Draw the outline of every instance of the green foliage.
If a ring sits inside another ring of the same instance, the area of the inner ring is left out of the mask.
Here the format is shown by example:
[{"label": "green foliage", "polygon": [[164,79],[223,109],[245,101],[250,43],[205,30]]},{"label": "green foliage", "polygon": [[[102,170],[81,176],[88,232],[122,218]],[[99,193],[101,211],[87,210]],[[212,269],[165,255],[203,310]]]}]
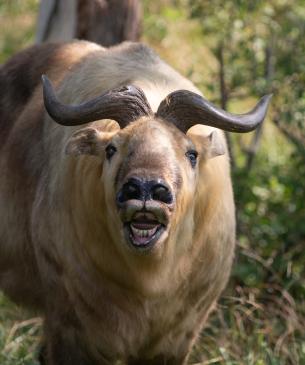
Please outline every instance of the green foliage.
[{"label": "green foliage", "polygon": [[34,22],[36,17],[38,6],[38,0],[29,0],[25,1],[21,0],[0,0],[0,64],[4,62],[10,56],[33,42],[34,34],[35,24]]},{"label": "green foliage", "polygon": [[236,185],[236,197],[239,208],[239,241],[242,248],[248,249],[252,248],[256,255],[265,265],[260,265],[248,259],[244,263],[241,259],[235,271],[238,282],[244,282],[248,286],[258,287],[267,283],[277,282],[290,292],[296,300],[305,300],[305,252],[304,248],[305,240],[305,226],[303,222],[305,214],[305,206],[304,202],[305,192],[304,178],[305,174],[305,167],[303,159],[295,152],[286,158],[291,163],[268,165],[262,155],[257,156],[257,168],[249,173],[243,169],[237,169],[233,180],[238,181]]},{"label": "green foliage", "polygon": [[[304,114],[305,96],[305,64],[301,61],[305,55],[305,11],[303,0],[279,0],[265,1],[259,0],[253,1],[233,0],[224,2],[219,0],[213,1],[213,7],[208,0],[188,0],[190,17],[199,21],[204,36],[209,39],[209,43],[217,59],[221,62],[222,56],[225,90],[219,91],[227,94],[225,99],[250,95],[260,95],[270,91],[274,93],[273,110],[273,119],[281,129],[287,130],[286,134],[290,141],[299,147],[300,153],[305,154],[304,144],[305,140]],[[217,83],[213,82],[214,92]],[[215,77],[219,77],[218,73]]]},{"label": "green foliage", "polygon": [[169,32],[168,25],[182,18],[183,16],[183,12],[180,7],[175,7],[158,2],[153,2],[145,0],[143,6],[144,4],[144,11],[146,15],[144,18],[144,22],[145,36],[150,39],[151,42],[160,43],[165,37],[168,32]]}]

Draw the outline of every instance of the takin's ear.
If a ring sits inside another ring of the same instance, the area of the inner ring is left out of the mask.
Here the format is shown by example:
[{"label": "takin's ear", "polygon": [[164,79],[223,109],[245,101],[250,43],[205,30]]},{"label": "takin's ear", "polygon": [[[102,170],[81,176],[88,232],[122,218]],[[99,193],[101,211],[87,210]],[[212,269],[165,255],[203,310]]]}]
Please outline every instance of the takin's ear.
[{"label": "takin's ear", "polygon": [[65,152],[66,154],[75,156],[86,155],[101,156],[107,143],[114,134],[115,133],[102,132],[95,128],[88,127],[77,131],[69,138],[65,148]]},{"label": "takin's ear", "polygon": [[193,141],[199,154],[203,155],[207,159],[216,157],[225,154],[226,150],[225,142],[223,137],[222,137],[217,130],[213,130],[210,134],[206,135],[206,130],[205,134],[198,128],[192,127],[187,133],[188,137]]}]

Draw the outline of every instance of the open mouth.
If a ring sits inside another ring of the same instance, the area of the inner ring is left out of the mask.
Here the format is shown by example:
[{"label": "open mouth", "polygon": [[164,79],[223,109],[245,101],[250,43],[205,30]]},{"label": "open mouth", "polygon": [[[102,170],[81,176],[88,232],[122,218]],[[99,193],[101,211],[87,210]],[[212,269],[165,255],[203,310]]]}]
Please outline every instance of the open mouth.
[{"label": "open mouth", "polygon": [[125,223],[125,232],[127,236],[129,242],[135,247],[139,249],[147,249],[152,247],[158,240],[164,231],[165,229],[165,225],[159,222],[153,213],[147,212],[137,212],[132,218],[130,222]]}]

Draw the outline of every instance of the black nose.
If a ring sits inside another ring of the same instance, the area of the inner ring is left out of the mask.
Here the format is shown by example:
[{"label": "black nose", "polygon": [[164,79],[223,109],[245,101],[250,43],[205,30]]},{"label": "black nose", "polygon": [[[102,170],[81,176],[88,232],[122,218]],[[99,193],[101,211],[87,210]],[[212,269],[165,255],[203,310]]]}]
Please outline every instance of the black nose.
[{"label": "black nose", "polygon": [[173,196],[169,187],[164,181],[160,180],[156,181],[157,180],[141,180],[137,178],[130,178],[123,186],[121,190],[118,192],[117,199],[119,203],[123,203],[129,200],[133,199],[145,201],[146,200],[154,200],[170,204],[173,202]]}]

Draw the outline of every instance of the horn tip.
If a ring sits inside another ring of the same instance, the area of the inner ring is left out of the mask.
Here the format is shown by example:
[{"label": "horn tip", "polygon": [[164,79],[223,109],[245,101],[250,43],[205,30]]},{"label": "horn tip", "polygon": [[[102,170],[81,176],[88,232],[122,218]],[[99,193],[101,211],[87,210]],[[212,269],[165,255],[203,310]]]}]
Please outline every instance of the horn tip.
[{"label": "horn tip", "polygon": [[273,93],[269,93],[271,94],[267,94],[262,97],[262,100],[267,103],[269,103],[273,96]]},{"label": "horn tip", "polygon": [[46,90],[48,90],[52,89],[52,85],[51,82],[48,77],[44,74],[42,74],[41,79],[43,88],[43,92],[45,95]]},{"label": "horn tip", "polygon": [[47,85],[49,85],[51,83],[48,77],[44,74],[41,75],[41,80],[44,86]]}]

